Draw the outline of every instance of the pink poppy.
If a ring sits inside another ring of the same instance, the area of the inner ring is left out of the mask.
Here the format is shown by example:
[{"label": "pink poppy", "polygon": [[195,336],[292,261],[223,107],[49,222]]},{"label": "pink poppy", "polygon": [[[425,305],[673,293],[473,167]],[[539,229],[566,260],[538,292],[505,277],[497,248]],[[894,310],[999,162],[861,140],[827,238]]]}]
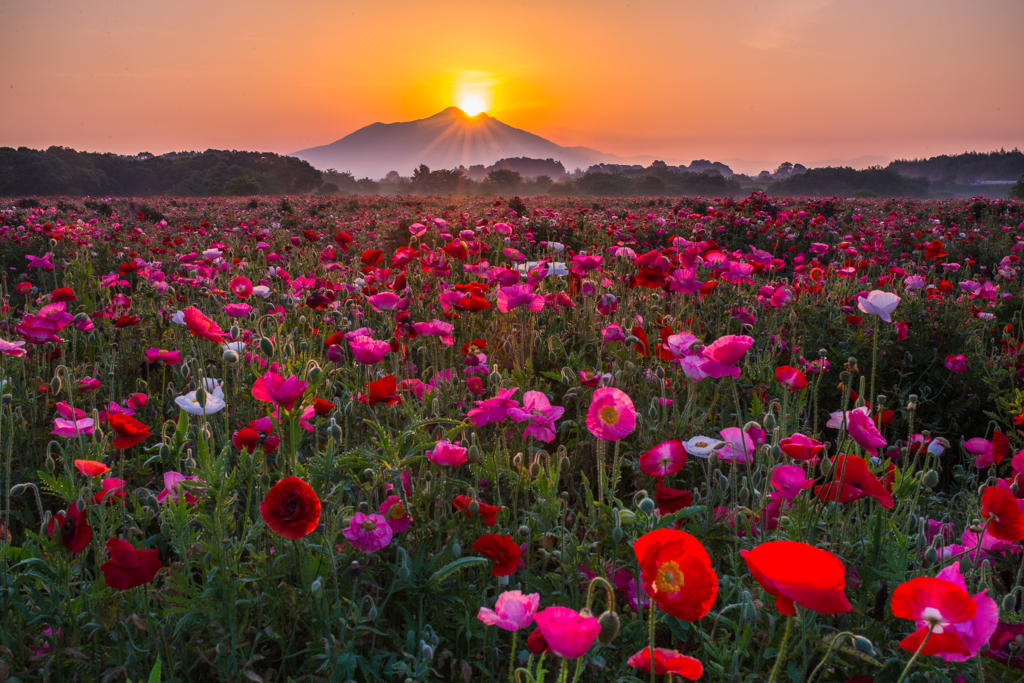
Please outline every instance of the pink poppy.
[{"label": "pink poppy", "polygon": [[348,342],[356,361],[365,365],[371,365],[380,362],[390,351],[390,343],[383,341],[375,340],[368,336],[358,336]]},{"label": "pink poppy", "polygon": [[391,292],[383,292],[375,295],[368,296],[366,300],[376,312],[390,311],[396,307],[401,299],[399,296]]},{"label": "pink poppy", "polygon": [[781,366],[775,370],[775,377],[779,384],[791,392],[799,391],[807,387],[807,380],[806,375],[795,368],[790,366]]},{"label": "pink poppy", "polygon": [[720,460],[732,462],[741,462],[748,465],[753,462],[756,446],[751,435],[737,427],[728,427],[719,432],[726,445],[717,451],[717,455]]},{"label": "pink poppy", "polygon": [[681,440],[673,440],[660,443],[640,456],[639,463],[643,472],[649,476],[660,477],[668,476],[683,469],[687,459],[687,453]]},{"label": "pink poppy", "polygon": [[413,330],[417,335],[424,336],[437,336],[442,343],[447,346],[452,346],[454,342],[452,335],[454,329],[454,325],[435,319],[430,322],[420,322],[412,324]]},{"label": "pink poppy", "polygon": [[629,435],[635,427],[636,417],[635,407],[630,397],[620,390],[612,387],[606,387],[595,390],[586,420],[587,425],[591,433],[598,438],[607,441],[617,441]]},{"label": "pink poppy", "polygon": [[428,459],[433,463],[440,466],[455,467],[464,463],[467,461],[467,449],[458,446],[446,440],[442,440],[437,442],[432,450],[426,452]]},{"label": "pink poppy", "polygon": [[253,309],[250,305],[243,303],[232,303],[221,307],[225,314],[232,318],[240,318],[249,315]]},{"label": "pink poppy", "polygon": [[249,279],[243,276],[239,276],[229,281],[229,287],[238,298],[245,299],[252,295],[254,290],[252,283]]},{"label": "pink poppy", "polygon": [[[995,601],[986,595],[987,589],[971,596],[976,608],[975,616],[968,621],[950,624],[947,629],[960,638],[967,648],[968,654],[949,652],[935,653],[942,659],[953,662],[962,662],[975,657],[982,646],[987,643],[995,631],[998,624],[999,609]],[[967,586],[961,573],[959,563],[953,563],[937,574],[935,578],[950,582],[966,592]],[[918,627],[927,626],[925,622],[918,621]]]},{"label": "pink poppy", "polygon": [[0,340],[0,353],[17,357],[21,357],[26,355],[26,351],[22,347],[28,342],[24,341],[19,341],[11,342],[1,339]]},{"label": "pink poppy", "polygon": [[804,461],[816,459],[818,454],[823,450],[824,446],[821,442],[799,433],[795,433],[789,437],[781,440],[779,444],[782,451],[791,458],[798,461]]},{"label": "pink poppy", "polygon": [[163,474],[164,489],[157,494],[157,499],[158,503],[164,503],[168,500],[177,503],[180,494],[184,494],[184,499],[186,503],[193,504],[197,502],[196,496],[190,492],[185,487],[181,486],[181,482],[199,482],[198,476],[187,476],[175,471],[168,471]]},{"label": "pink poppy", "polygon": [[524,432],[524,438],[532,436],[546,443],[550,443],[556,437],[555,421],[561,418],[565,411],[564,407],[552,406],[544,393],[537,391],[529,391],[524,394],[523,408],[511,407],[508,412],[508,416],[515,422],[529,422]]},{"label": "pink poppy", "polygon": [[493,610],[485,607],[480,607],[477,618],[487,626],[497,626],[505,630],[514,632],[526,627],[533,622],[535,614],[539,606],[540,598],[539,593],[525,594],[518,590],[503,592],[498,598]]},{"label": "pink poppy", "polygon": [[770,482],[773,488],[786,500],[791,501],[795,499],[801,491],[813,486],[813,480],[807,478],[804,468],[794,465],[779,465],[772,472]]},{"label": "pink poppy", "polygon": [[626,337],[625,336],[623,327],[617,323],[612,323],[600,330],[605,344],[607,344],[618,341],[624,341]]},{"label": "pink poppy", "polygon": [[945,366],[951,371],[955,373],[967,372],[967,358],[962,354],[949,354],[945,360]]},{"label": "pink poppy", "polygon": [[571,659],[582,657],[593,643],[601,629],[598,619],[594,617],[585,617],[576,611],[566,607],[552,606],[534,615],[534,620],[552,652],[562,658]]},{"label": "pink poppy", "polygon": [[54,423],[54,428],[51,434],[65,438],[75,438],[81,435],[88,435],[94,433],[94,421],[90,418],[86,418],[75,420],[68,420],[60,418],[55,418]]},{"label": "pink poppy", "polygon": [[533,286],[526,284],[499,288],[496,299],[499,311],[506,313],[521,306],[536,312],[544,309],[544,297],[534,293]]},{"label": "pink poppy", "polygon": [[175,365],[182,362],[181,352],[177,350],[172,351],[155,348],[150,348],[145,351],[145,357],[150,364],[157,362],[162,362],[166,365]]},{"label": "pink poppy", "polygon": [[407,531],[411,526],[413,520],[401,499],[397,496],[391,494],[381,505],[379,514],[384,517],[394,533],[401,533]]},{"label": "pink poppy", "polygon": [[273,403],[288,411],[292,409],[296,401],[302,397],[309,383],[297,379],[294,375],[286,379],[273,372],[267,372],[255,381],[252,388],[252,396],[260,401]]},{"label": "pink poppy", "polygon": [[754,343],[754,339],[748,336],[734,335],[727,335],[718,339],[702,351],[706,360],[700,366],[702,371],[710,377],[719,378],[728,375],[738,378],[741,372],[736,364],[740,362],[748,350]]},{"label": "pink poppy", "polygon": [[390,543],[394,532],[384,516],[377,514],[366,515],[358,511],[350,521],[348,526],[343,529],[343,534],[353,547],[365,553],[372,553],[385,547]]},{"label": "pink poppy", "polygon": [[500,422],[506,418],[510,409],[519,407],[519,403],[510,398],[518,391],[518,387],[507,389],[500,389],[494,398],[475,402],[478,407],[471,409],[467,412],[467,417],[474,426],[481,427],[491,422]]},{"label": "pink poppy", "polygon": [[888,442],[882,437],[873,421],[866,412],[856,410],[850,412],[848,416],[848,428],[851,438],[873,456],[877,456],[879,448],[884,448]]},{"label": "pink poppy", "polygon": [[60,343],[60,339],[55,333],[61,328],[56,321],[49,317],[32,315],[25,315],[21,323],[14,328],[23,338],[26,342],[30,342],[34,344],[43,344],[49,342],[56,343]]}]

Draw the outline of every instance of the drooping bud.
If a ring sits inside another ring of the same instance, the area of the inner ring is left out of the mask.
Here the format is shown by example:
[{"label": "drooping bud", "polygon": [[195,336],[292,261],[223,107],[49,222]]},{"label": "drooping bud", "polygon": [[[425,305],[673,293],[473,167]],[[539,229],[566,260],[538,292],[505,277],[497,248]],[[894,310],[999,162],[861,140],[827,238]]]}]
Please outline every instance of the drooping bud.
[{"label": "drooping bud", "polygon": [[598,640],[601,644],[606,646],[611,644],[615,639],[620,631],[621,623],[617,613],[610,611],[604,611],[598,619],[600,628],[598,636]]}]

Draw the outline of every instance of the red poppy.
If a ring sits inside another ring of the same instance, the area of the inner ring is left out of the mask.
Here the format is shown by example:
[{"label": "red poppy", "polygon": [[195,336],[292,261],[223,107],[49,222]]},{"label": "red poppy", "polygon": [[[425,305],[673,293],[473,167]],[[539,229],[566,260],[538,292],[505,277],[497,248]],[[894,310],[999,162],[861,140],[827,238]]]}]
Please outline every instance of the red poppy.
[{"label": "red poppy", "polygon": [[1006,435],[997,429],[994,432],[992,440],[992,452],[993,462],[998,466],[1009,453],[1009,441]]},{"label": "red poppy", "polygon": [[460,240],[454,240],[447,244],[442,248],[445,253],[454,258],[460,261],[466,261],[468,257],[468,250],[464,241]]},{"label": "red poppy", "polygon": [[349,234],[342,231],[335,234],[334,237],[335,242],[340,245],[343,250],[347,252],[348,250],[347,245],[353,241],[353,237]]},{"label": "red poppy", "polygon": [[[662,648],[654,648],[654,675],[676,674],[690,680],[697,680],[703,674],[703,668],[700,661],[692,657],[687,656],[673,650]],[[651,672],[651,647],[646,647],[629,658],[628,662],[629,666],[640,669],[646,672]]]},{"label": "red poppy", "polygon": [[314,411],[317,416],[325,416],[334,408],[334,404],[328,401],[318,398],[314,398],[313,403]]},{"label": "red poppy", "polygon": [[473,341],[462,345],[461,349],[462,355],[469,355],[469,353],[477,353],[488,347],[486,340],[477,338],[473,340]]},{"label": "red poppy", "polygon": [[51,301],[55,303],[76,301],[77,297],[71,288],[57,288],[51,294]]},{"label": "red poppy", "polygon": [[271,530],[283,537],[294,540],[300,539],[315,530],[319,522],[321,510],[321,503],[315,492],[307,483],[296,477],[286,477],[275,484],[259,507],[261,517]]},{"label": "red poppy", "polygon": [[75,460],[74,465],[78,470],[87,476],[98,477],[111,471],[109,467],[97,461],[87,460]]},{"label": "red poppy", "polygon": [[191,334],[196,335],[211,342],[221,344],[225,343],[227,335],[219,326],[218,324],[206,316],[197,308],[193,306],[185,309],[183,318]]},{"label": "red poppy", "polygon": [[852,326],[858,326],[863,323],[863,318],[859,316],[853,315],[848,315],[845,319],[848,324]]},{"label": "red poppy", "polygon": [[662,477],[657,479],[656,498],[659,513],[663,515],[668,515],[688,507],[692,504],[692,492],[664,487],[662,483]]},{"label": "red poppy", "polygon": [[382,402],[387,405],[402,404],[402,398],[396,394],[397,382],[395,376],[389,375],[378,380],[367,382],[366,386],[367,390],[367,396],[359,395],[358,401],[372,406]]},{"label": "red poppy", "polygon": [[139,443],[152,435],[148,426],[140,422],[133,417],[120,413],[109,413],[107,422],[117,435],[112,443],[114,447],[120,449],[127,449]]},{"label": "red poppy", "polygon": [[361,262],[368,267],[374,267],[380,264],[383,256],[383,251],[379,249],[373,249],[369,250],[365,250],[360,257]]},{"label": "red poppy", "polygon": [[491,304],[485,299],[479,296],[471,296],[461,299],[460,302],[461,306],[466,310],[472,312],[479,312],[490,308]]},{"label": "red poppy", "polygon": [[948,255],[944,248],[944,244],[940,241],[936,240],[929,243],[925,246],[925,258],[929,260],[934,260]]},{"label": "red poppy", "polygon": [[1009,491],[991,486],[986,488],[982,495],[982,515],[987,521],[987,533],[997,539],[1013,543],[1024,540],[1024,515],[1021,511],[1014,496]]},{"label": "red poppy", "polygon": [[58,532],[61,544],[72,554],[77,554],[87,547],[93,536],[93,531],[87,522],[87,518],[84,508],[79,510],[79,503],[77,501],[70,504],[66,511],[56,513],[50,520],[47,527],[48,532],[51,538]]},{"label": "red poppy", "polygon": [[644,356],[650,356],[651,354],[649,348],[648,337],[642,327],[638,326],[632,326],[632,335],[638,339],[638,343],[635,346],[635,351]]},{"label": "red poppy", "polygon": [[304,230],[302,234],[305,239],[310,242],[316,242],[320,239],[316,232],[309,230]]},{"label": "red poppy", "polygon": [[791,615],[795,613],[794,603],[821,614],[833,614],[849,612],[852,608],[844,593],[846,569],[841,560],[830,552],[803,543],[791,541],[774,541],[763,543],[749,551],[741,550],[741,554],[754,578],[768,593],[776,598],[776,606],[781,615]]},{"label": "red poppy", "polygon": [[473,543],[472,549],[492,560],[495,564],[491,571],[492,575],[500,577],[512,574],[518,566],[521,556],[520,548],[511,537],[497,534],[486,534]]},{"label": "red poppy", "polygon": [[551,650],[541,631],[538,627],[530,635],[527,640],[527,649],[534,655],[539,655]]},{"label": "red poppy", "polygon": [[126,590],[151,582],[162,565],[159,559],[159,550],[137,550],[128,541],[112,538],[107,541],[106,547],[111,559],[99,567],[104,572],[104,578],[107,586],[116,590]]},{"label": "red poppy", "polygon": [[890,509],[894,506],[893,498],[883,485],[870,471],[865,460],[856,456],[841,454],[832,459],[834,481],[815,488],[815,494],[821,501],[837,501],[841,503],[848,503],[865,496],[872,497],[879,501],[883,508]]},{"label": "red poppy", "polygon": [[[478,507],[478,513],[481,518],[488,527],[492,527],[496,525],[497,521],[497,513],[504,508],[497,506],[492,506],[476,500]],[[464,495],[459,495],[454,498],[452,502],[454,508],[460,510],[464,510],[466,518],[470,518],[472,514],[470,507],[475,500]]]},{"label": "red poppy", "polygon": [[346,340],[342,332],[335,332],[325,339],[324,345],[327,347],[333,346],[345,342]]},{"label": "red poppy", "polygon": [[892,596],[891,607],[894,616],[916,622],[923,621],[927,623],[901,641],[900,645],[904,650],[929,655],[948,653],[971,655],[970,650],[965,642],[955,630],[943,627],[968,621],[976,616],[977,604],[964,589],[953,583],[942,579],[930,577],[919,577],[905,582],[895,589]]},{"label": "red poppy", "polygon": [[240,450],[244,449],[251,455],[261,444],[267,454],[274,452],[280,444],[280,436],[272,434],[272,424],[266,419],[267,428],[262,431],[257,423],[262,421],[251,422],[249,426],[241,429],[233,433],[231,439],[234,446]]},{"label": "red poppy", "polygon": [[717,577],[712,567],[707,551],[695,537],[683,531],[668,529],[660,529],[641,536],[634,544],[634,551],[639,563],[645,588],[659,607],[672,616],[687,621],[695,621],[706,615],[713,605],[717,592]]},{"label": "red poppy", "polygon": [[114,328],[120,329],[137,325],[142,319],[136,315],[122,315],[115,321]]},{"label": "red poppy", "polygon": [[774,371],[776,381],[790,392],[799,391],[807,387],[807,379],[804,373],[791,366],[781,366]]}]

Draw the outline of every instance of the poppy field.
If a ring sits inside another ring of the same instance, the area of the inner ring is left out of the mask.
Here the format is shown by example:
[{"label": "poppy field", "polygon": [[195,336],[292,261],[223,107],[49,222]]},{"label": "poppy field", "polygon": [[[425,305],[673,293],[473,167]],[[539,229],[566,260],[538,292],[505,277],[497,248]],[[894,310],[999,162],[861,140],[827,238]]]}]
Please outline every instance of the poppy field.
[{"label": "poppy field", "polygon": [[222,199],[130,199],[30,198],[0,201],[0,681],[513,681],[698,681],[737,683],[974,683],[1024,680],[1024,309],[1019,274],[1024,243],[1024,202],[1008,200],[785,199],[756,193],[744,198],[263,197]]}]

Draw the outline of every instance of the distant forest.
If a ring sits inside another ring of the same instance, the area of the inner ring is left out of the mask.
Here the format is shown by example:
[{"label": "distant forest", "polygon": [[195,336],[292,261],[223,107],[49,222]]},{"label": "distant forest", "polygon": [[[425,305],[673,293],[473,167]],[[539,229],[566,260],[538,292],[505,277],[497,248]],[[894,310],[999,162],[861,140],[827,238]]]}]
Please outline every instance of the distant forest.
[{"label": "distant forest", "polygon": [[311,192],[322,184],[322,173],[303,160],[270,153],[209,150],[202,152],[175,153],[159,156],[144,153],[134,157],[83,152],[57,146],[41,151],[24,148],[0,147],[0,194],[19,196],[37,195],[142,196],[158,195],[195,196],[275,194],[299,194]]},{"label": "distant forest", "polygon": [[[768,179],[738,175],[724,176],[715,168],[695,172],[657,162],[646,168],[593,167],[585,173],[566,174],[559,161],[521,158],[499,160],[493,166],[434,170],[422,165],[408,178],[391,171],[384,180],[357,179],[350,173],[331,170],[324,172],[297,158],[268,153],[212,150],[155,155],[144,153],[133,157],[76,151],[58,146],[44,151],[0,146],[0,196],[62,195],[75,196],[183,196],[321,194],[405,195],[464,194],[595,196],[737,196],[761,189],[775,196],[890,196],[919,198],[961,196],[1021,196],[1024,192],[1024,154],[1017,150],[934,157],[926,160],[894,161],[886,167],[804,169],[801,165],[783,164],[799,171],[789,175],[778,172]],[[976,185],[977,181],[1010,180],[1021,177],[1017,185]]]}]

